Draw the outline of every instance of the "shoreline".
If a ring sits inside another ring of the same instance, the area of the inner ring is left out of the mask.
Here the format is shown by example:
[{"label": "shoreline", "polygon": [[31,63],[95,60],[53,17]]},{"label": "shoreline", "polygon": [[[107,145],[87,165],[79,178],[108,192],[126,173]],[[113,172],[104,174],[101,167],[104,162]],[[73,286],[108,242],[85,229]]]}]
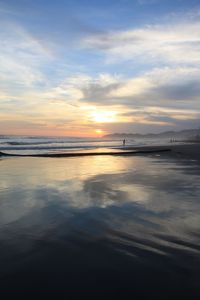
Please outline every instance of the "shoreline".
[{"label": "shoreline", "polygon": [[[0,157],[4,157],[2,156],[9,157],[50,157],[54,158],[63,157],[71,157],[90,156],[94,156],[113,155],[122,155],[124,156],[136,154],[145,154],[145,153],[149,154],[150,153],[165,152],[172,151],[168,148],[164,147],[165,148],[157,149],[150,148],[148,149],[119,149],[123,151],[119,151],[113,152],[112,151],[104,152],[86,152],[68,153],[64,153],[36,154],[11,154],[3,152],[0,152]],[[125,150],[130,150],[128,151],[124,151]]]},{"label": "shoreline", "polygon": [[0,151],[0,157],[43,157],[56,158],[72,157],[95,156],[103,156],[107,155],[122,156],[141,155],[150,154],[161,154],[160,156],[175,158],[182,158],[200,160],[200,143],[192,143],[190,144],[184,144],[160,146],[159,145],[155,146],[132,146],[120,147],[116,149],[119,151],[111,151],[103,152],[105,151],[99,152],[91,152],[61,153],[57,153],[35,154],[12,154]]}]

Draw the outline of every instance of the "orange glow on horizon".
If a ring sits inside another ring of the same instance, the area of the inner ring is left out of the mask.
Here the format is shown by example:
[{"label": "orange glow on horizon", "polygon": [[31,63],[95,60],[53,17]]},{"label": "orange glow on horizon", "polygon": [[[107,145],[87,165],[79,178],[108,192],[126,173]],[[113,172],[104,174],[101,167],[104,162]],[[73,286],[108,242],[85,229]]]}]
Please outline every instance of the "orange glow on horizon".
[{"label": "orange glow on horizon", "polygon": [[95,132],[98,136],[100,136],[104,134],[104,131],[100,129],[96,129]]},{"label": "orange glow on horizon", "polygon": [[44,130],[39,129],[37,130],[34,129],[18,128],[14,130],[11,128],[7,128],[7,130],[3,130],[5,131],[0,133],[3,135],[14,135],[19,136],[17,135],[28,136],[46,136],[69,137],[98,138],[108,133],[109,132],[99,129],[95,129],[91,128],[83,130],[80,129],[82,128],[75,130],[77,129],[66,131],[68,130],[64,129],[47,128]]}]

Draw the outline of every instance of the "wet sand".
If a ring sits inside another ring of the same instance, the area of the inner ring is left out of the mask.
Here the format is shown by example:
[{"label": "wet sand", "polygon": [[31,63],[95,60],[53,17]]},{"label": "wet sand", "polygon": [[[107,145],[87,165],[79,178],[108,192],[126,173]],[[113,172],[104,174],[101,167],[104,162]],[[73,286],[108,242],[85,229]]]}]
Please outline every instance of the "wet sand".
[{"label": "wet sand", "polygon": [[199,144],[189,144],[185,145],[170,145],[170,151],[165,147],[142,147],[121,149],[125,155],[126,151],[133,151],[125,156],[119,154],[80,156],[76,158],[72,157],[39,157],[34,159],[30,157],[1,157],[0,162],[0,272],[0,287],[4,299],[28,299],[32,296],[36,299],[81,299],[158,299],[195,300],[199,298],[200,254],[199,216],[200,212],[200,191]]},{"label": "wet sand", "polygon": [[[147,153],[151,151],[156,153],[157,152],[161,152],[163,157],[181,158],[185,158],[199,160],[200,162],[200,143],[194,143],[190,144],[174,144],[167,146],[153,146],[133,147],[126,147],[127,152],[132,150],[137,151],[137,154],[141,154],[138,152],[143,151]],[[165,151],[162,150],[167,150]]]}]

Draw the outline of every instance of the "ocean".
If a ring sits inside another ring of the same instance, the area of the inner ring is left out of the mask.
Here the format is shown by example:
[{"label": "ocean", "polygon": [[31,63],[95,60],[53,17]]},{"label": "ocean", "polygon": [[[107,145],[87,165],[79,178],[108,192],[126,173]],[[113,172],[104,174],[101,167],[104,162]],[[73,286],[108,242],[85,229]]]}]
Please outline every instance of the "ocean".
[{"label": "ocean", "polygon": [[[117,139],[95,138],[89,138],[67,137],[29,136],[10,136],[0,135],[0,151],[13,154],[40,154],[47,153],[76,152],[101,149],[104,150],[107,148],[116,148],[121,147],[123,143],[123,139]],[[163,140],[155,139],[135,139],[127,138],[126,141],[126,146],[134,146],[157,145],[164,145],[169,143],[169,139],[161,139]]]}]

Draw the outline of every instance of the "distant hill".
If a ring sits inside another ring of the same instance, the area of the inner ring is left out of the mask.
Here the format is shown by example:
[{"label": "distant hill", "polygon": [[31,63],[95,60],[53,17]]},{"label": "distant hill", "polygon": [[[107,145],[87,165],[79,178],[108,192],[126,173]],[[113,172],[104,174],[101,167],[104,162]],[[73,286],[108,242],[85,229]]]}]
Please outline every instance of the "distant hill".
[{"label": "distant hill", "polygon": [[130,138],[134,139],[135,138],[156,138],[183,139],[187,139],[185,140],[191,139],[200,140],[200,129],[187,129],[189,130],[175,131],[170,131],[162,132],[157,134],[151,133],[146,134],[130,133],[115,133],[103,136],[103,138],[121,139],[126,138]]}]

